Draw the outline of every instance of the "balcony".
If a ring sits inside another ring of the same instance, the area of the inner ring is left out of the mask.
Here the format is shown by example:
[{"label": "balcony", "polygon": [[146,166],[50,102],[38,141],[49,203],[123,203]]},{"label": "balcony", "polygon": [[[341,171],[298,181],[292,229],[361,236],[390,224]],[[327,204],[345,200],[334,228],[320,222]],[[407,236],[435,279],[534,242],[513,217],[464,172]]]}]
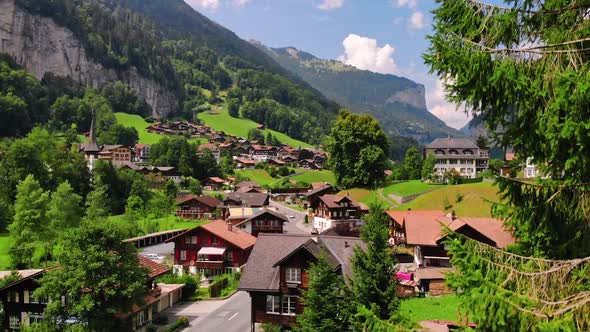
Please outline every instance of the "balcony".
[{"label": "balcony", "polygon": [[224,261],[197,261],[196,260],[195,265],[197,268],[210,269],[220,269],[224,268]]}]

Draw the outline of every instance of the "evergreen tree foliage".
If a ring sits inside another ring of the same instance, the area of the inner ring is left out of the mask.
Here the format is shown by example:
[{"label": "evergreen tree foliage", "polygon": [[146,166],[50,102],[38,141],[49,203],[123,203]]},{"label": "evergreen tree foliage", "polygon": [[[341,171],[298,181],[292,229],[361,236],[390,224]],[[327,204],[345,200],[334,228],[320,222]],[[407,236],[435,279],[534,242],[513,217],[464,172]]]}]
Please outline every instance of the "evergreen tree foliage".
[{"label": "evergreen tree foliage", "polygon": [[342,110],[327,140],[327,150],[330,156],[328,163],[335,175],[338,185],[347,188],[358,186],[375,186],[383,180],[388,158],[389,144],[385,134],[376,120],[368,115],[358,115]]},{"label": "evergreen tree foliage", "polygon": [[67,301],[53,300],[47,306],[44,313],[47,320],[56,324],[56,328],[63,328],[68,318],[75,317],[87,325],[88,329],[96,331],[113,331],[117,320],[114,315],[119,312],[128,312],[134,304],[143,302],[143,295],[146,290],[145,283],[147,276],[146,269],[139,266],[136,248],[131,244],[122,242],[123,237],[117,229],[103,226],[96,223],[90,223],[83,227],[70,230],[62,236],[56,254],[59,268],[51,270],[39,280],[40,286],[32,295],[38,298],[61,299],[64,295]]},{"label": "evergreen tree foliage", "polygon": [[[588,3],[548,0],[509,1],[503,6],[468,0],[442,1],[434,13],[434,34],[430,36],[431,46],[424,57],[426,62],[444,81],[449,100],[463,104],[478,117],[484,119],[488,129],[496,133],[493,138],[502,147],[512,146],[516,155],[532,158],[546,178],[530,182],[497,178],[504,204],[495,204],[494,214],[507,220],[506,224],[515,233],[517,244],[508,249],[524,256],[509,256],[497,250],[491,257],[482,257],[482,248],[466,245],[460,240],[449,242],[454,264],[458,267],[458,273],[451,285],[463,289],[462,297],[479,329],[492,331],[588,330],[588,297],[584,296],[590,288],[587,272],[566,274],[558,281],[550,281],[572,265],[566,260],[590,255],[589,209],[590,157],[589,104],[590,68],[587,39],[590,29],[590,22],[586,18]],[[547,261],[549,266],[535,267],[539,261],[536,257],[559,260]],[[524,283],[533,277],[534,283]],[[540,288],[545,293],[536,294]]]},{"label": "evergreen tree foliage", "polygon": [[351,305],[349,299],[345,295],[348,291],[340,274],[336,273],[328,263],[326,257],[320,256],[317,262],[313,264],[308,271],[309,277],[309,282],[308,289],[303,292],[303,302],[304,308],[303,313],[297,317],[298,327],[296,327],[296,331],[306,332],[319,331],[317,332],[348,331],[351,309]]},{"label": "evergreen tree foliage", "polygon": [[369,309],[382,320],[388,320],[397,313],[399,306],[399,300],[396,294],[397,282],[394,275],[396,262],[391,249],[388,244],[389,237],[389,220],[382,207],[375,203],[370,206],[370,211],[363,219],[365,223],[361,229],[361,238],[367,246],[366,251],[355,246],[352,261],[353,272],[352,281],[352,290],[357,303]]},{"label": "evergreen tree foliage", "polygon": [[110,209],[110,204],[107,192],[108,190],[107,186],[103,184],[97,184],[94,188],[88,195],[86,201],[86,206],[85,221],[93,221],[105,219],[109,215]]},{"label": "evergreen tree foliage", "polygon": [[436,158],[433,154],[428,154],[426,158],[423,160],[422,167],[422,179],[426,181],[426,180],[430,180],[430,181],[434,180],[435,177],[434,170],[435,172]]},{"label": "evergreen tree foliage", "polygon": [[11,240],[10,252],[11,262],[14,267],[21,268],[26,266],[31,263],[31,257],[33,256],[34,248],[43,238],[43,234],[47,233],[49,226],[49,220],[47,215],[47,211],[49,203],[49,194],[42,189],[39,183],[32,175],[28,175],[18,186],[16,195],[14,220],[8,228]]},{"label": "evergreen tree foliage", "polygon": [[74,228],[79,226],[84,213],[82,206],[82,197],[74,192],[68,181],[61,183],[57,188],[56,191],[51,194],[51,199],[48,206],[47,216],[49,219],[50,225],[46,240],[49,241],[54,241],[59,233],[65,229]]}]

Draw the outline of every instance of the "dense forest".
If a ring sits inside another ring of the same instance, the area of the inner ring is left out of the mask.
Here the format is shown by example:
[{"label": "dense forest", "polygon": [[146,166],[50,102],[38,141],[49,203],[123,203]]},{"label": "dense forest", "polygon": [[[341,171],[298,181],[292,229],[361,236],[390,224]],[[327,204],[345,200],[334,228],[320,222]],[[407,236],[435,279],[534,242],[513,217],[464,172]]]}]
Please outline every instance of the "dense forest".
[{"label": "dense forest", "polygon": [[[172,116],[193,119],[195,112],[208,110],[211,106],[222,107],[229,105],[239,110],[234,116],[242,116],[264,124],[269,128],[283,132],[295,138],[315,144],[321,143],[337,114],[339,106],[284,70],[266,54],[238,37],[230,31],[202,16],[181,0],[170,1],[156,0],[143,1],[127,0],[122,1],[104,0],[17,0],[18,4],[33,13],[53,18],[58,24],[68,27],[79,38],[93,59],[108,68],[124,70],[134,67],[144,76],[162,84],[175,93],[181,101],[181,107]],[[152,112],[145,103],[135,101],[119,88],[102,88],[106,99],[112,96],[121,99],[121,103],[111,104],[115,110],[147,116]],[[46,119],[33,119],[33,123],[43,123]],[[26,128],[23,132],[13,133],[19,135],[26,133]],[[31,104],[30,109],[38,107]]]}]

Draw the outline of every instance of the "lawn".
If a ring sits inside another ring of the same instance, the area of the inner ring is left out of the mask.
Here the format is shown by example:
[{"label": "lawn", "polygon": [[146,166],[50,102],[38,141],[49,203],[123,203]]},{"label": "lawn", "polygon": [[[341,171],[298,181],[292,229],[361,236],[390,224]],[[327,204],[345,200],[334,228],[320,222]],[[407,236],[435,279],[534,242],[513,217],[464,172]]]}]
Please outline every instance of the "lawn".
[{"label": "lawn", "polygon": [[10,244],[10,239],[8,233],[2,233],[4,234],[0,234],[0,270],[7,270],[10,266],[10,257],[8,252]]},{"label": "lawn", "polygon": [[[145,144],[153,144],[158,142],[164,137],[172,137],[170,136],[153,133],[146,132],[146,128],[151,125],[141,117],[142,116],[130,114],[118,112],[114,114],[118,123],[124,126],[129,127],[135,127],[138,133],[139,139],[138,143]],[[200,144],[205,142],[205,139],[197,138],[193,138],[188,141],[194,142]]]},{"label": "lawn", "polygon": [[239,175],[257,183],[261,186],[269,185],[274,182],[277,182],[281,179],[271,177],[266,170],[262,169],[250,169],[246,170],[239,170],[235,172]]},{"label": "lawn", "polygon": [[[215,130],[223,131],[227,134],[231,134],[240,137],[247,137],[249,130],[256,128],[259,124],[249,119],[231,117],[228,113],[226,109],[221,109],[213,112],[209,111],[203,112],[198,114],[198,118]],[[288,144],[294,147],[298,147],[311,148],[312,146],[304,142],[290,138],[290,137],[284,134],[273,130],[265,129],[263,131],[265,138],[269,131],[282,143]]]},{"label": "lawn", "polygon": [[409,196],[442,188],[447,185],[441,185],[431,184],[425,183],[419,180],[412,180],[410,181],[398,182],[390,185],[383,188],[383,194],[387,196],[391,194],[404,197]]},{"label": "lawn", "polygon": [[301,181],[310,184],[314,182],[327,182],[333,185],[336,183],[335,177],[332,171],[328,170],[308,170],[297,168],[294,170],[298,173],[302,172],[303,173],[289,178],[297,181]]},{"label": "lawn", "polygon": [[[142,231],[155,232],[180,229],[188,229],[196,227],[208,221],[196,220],[190,220],[180,219],[176,217],[171,215],[171,216],[161,218],[153,219],[149,219],[139,220],[138,223],[139,226]],[[109,216],[107,219],[110,221],[120,222],[124,221],[124,215],[117,215],[113,216]],[[150,222],[155,224],[152,229],[148,229],[150,228],[145,225]]]},{"label": "lawn", "polygon": [[343,190],[336,194],[342,196],[350,195],[351,198],[356,201],[364,204],[368,206],[372,202],[376,201],[386,205],[388,207],[391,205],[387,202],[386,202],[378,195],[376,191],[374,191],[362,188],[353,188],[349,189]]},{"label": "lawn", "polygon": [[458,320],[457,313],[459,306],[459,300],[456,295],[453,294],[437,297],[402,299],[400,305],[400,313],[408,317],[414,322],[418,322],[426,320],[445,320],[456,321]]},{"label": "lawn", "polygon": [[[409,203],[400,206],[396,209],[403,210],[410,208],[414,210],[444,210],[445,200],[452,206],[447,210],[454,210],[458,216],[471,217],[491,217],[491,209],[490,205],[485,199],[496,202],[500,200],[497,192],[498,188],[494,184],[487,182],[480,183],[458,185],[450,185],[424,194]],[[457,202],[458,194],[462,195],[460,202]]]}]

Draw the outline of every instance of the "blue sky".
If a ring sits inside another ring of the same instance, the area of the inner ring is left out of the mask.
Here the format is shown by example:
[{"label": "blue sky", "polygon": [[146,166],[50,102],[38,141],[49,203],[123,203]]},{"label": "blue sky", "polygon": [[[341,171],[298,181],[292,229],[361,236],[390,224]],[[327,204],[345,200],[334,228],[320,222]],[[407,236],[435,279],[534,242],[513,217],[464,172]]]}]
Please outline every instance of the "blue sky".
[{"label": "blue sky", "polygon": [[463,111],[457,111],[455,106],[445,101],[441,83],[436,76],[428,74],[428,69],[423,63],[421,55],[428,47],[427,34],[431,33],[431,11],[435,6],[434,1],[412,0],[184,0],[195,9],[234,32],[243,39],[255,39],[268,46],[277,47],[293,46],[322,58],[337,59],[362,69],[407,77],[425,85],[427,102],[430,111],[452,127],[459,128],[469,120]]}]

